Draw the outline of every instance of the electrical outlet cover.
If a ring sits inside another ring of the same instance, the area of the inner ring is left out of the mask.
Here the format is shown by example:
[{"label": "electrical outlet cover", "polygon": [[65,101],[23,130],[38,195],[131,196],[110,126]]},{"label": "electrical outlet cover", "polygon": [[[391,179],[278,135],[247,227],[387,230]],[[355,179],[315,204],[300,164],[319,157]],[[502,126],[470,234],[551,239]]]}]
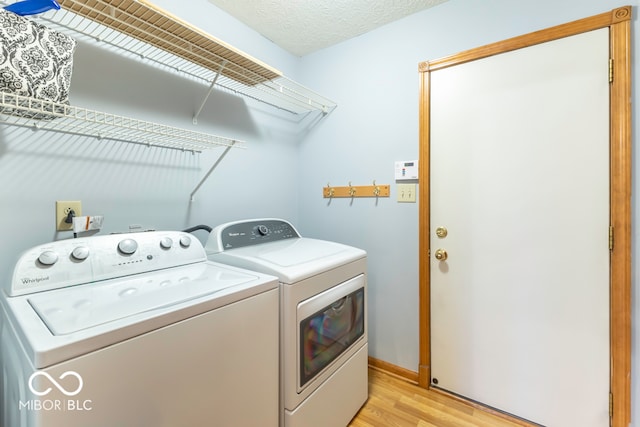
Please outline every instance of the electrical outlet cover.
[{"label": "electrical outlet cover", "polygon": [[65,221],[70,211],[70,210],[74,210],[75,216],[82,216],[81,201],[56,201],[56,228],[58,231],[73,230],[73,222],[67,223]]}]

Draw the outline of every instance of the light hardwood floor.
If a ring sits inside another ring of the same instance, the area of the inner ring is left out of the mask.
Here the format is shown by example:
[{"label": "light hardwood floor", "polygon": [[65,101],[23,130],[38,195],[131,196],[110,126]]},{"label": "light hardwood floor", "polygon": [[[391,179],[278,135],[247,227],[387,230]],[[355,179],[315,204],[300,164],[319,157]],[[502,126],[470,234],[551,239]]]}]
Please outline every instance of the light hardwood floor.
[{"label": "light hardwood floor", "polygon": [[440,393],[423,389],[405,380],[386,373],[375,368],[369,368],[369,399],[351,422],[348,427],[401,427],[408,426],[431,427],[513,427],[523,425],[514,423],[456,400]]}]

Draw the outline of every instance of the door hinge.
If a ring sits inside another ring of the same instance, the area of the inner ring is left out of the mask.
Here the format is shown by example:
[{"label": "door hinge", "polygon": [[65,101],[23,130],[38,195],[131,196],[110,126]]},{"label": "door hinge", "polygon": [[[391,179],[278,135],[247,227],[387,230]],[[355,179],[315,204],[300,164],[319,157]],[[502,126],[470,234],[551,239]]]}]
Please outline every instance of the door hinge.
[{"label": "door hinge", "polygon": [[614,78],[614,69],[613,60],[611,57],[609,60],[609,83],[612,83]]},{"label": "door hinge", "polygon": [[609,228],[609,250],[613,250],[614,246],[614,228],[615,227],[611,226]]},{"label": "door hinge", "polygon": [[609,417],[612,418],[613,418],[613,395],[610,391],[609,396]]}]

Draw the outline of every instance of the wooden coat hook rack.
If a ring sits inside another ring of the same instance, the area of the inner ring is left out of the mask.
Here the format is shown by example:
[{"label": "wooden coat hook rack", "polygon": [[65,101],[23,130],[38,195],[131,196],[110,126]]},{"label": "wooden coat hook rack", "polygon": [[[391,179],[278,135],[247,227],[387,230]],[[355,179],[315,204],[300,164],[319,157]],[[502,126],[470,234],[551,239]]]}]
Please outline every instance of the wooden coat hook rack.
[{"label": "wooden coat hook rack", "polygon": [[361,186],[352,186],[350,181],[348,186],[332,186],[328,183],[326,187],[323,187],[323,198],[342,198],[346,197],[350,198],[359,197],[389,197],[390,193],[390,185],[377,185],[374,179],[373,185]]}]

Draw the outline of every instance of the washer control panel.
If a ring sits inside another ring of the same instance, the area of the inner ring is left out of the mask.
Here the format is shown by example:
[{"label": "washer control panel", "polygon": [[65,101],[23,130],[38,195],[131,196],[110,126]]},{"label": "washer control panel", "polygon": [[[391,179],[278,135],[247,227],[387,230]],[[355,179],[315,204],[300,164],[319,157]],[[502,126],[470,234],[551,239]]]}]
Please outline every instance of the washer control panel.
[{"label": "washer control panel", "polygon": [[279,219],[255,219],[251,220],[233,222],[221,225],[213,229],[207,242],[206,247],[207,253],[215,253],[236,248],[301,237],[295,228],[289,222]]},{"label": "washer control panel", "polygon": [[106,235],[57,241],[34,247],[23,253],[14,269],[12,283],[6,294],[13,296],[72,286],[189,264],[206,261],[206,254],[200,242],[187,233],[176,231],[155,231],[135,233]]}]

